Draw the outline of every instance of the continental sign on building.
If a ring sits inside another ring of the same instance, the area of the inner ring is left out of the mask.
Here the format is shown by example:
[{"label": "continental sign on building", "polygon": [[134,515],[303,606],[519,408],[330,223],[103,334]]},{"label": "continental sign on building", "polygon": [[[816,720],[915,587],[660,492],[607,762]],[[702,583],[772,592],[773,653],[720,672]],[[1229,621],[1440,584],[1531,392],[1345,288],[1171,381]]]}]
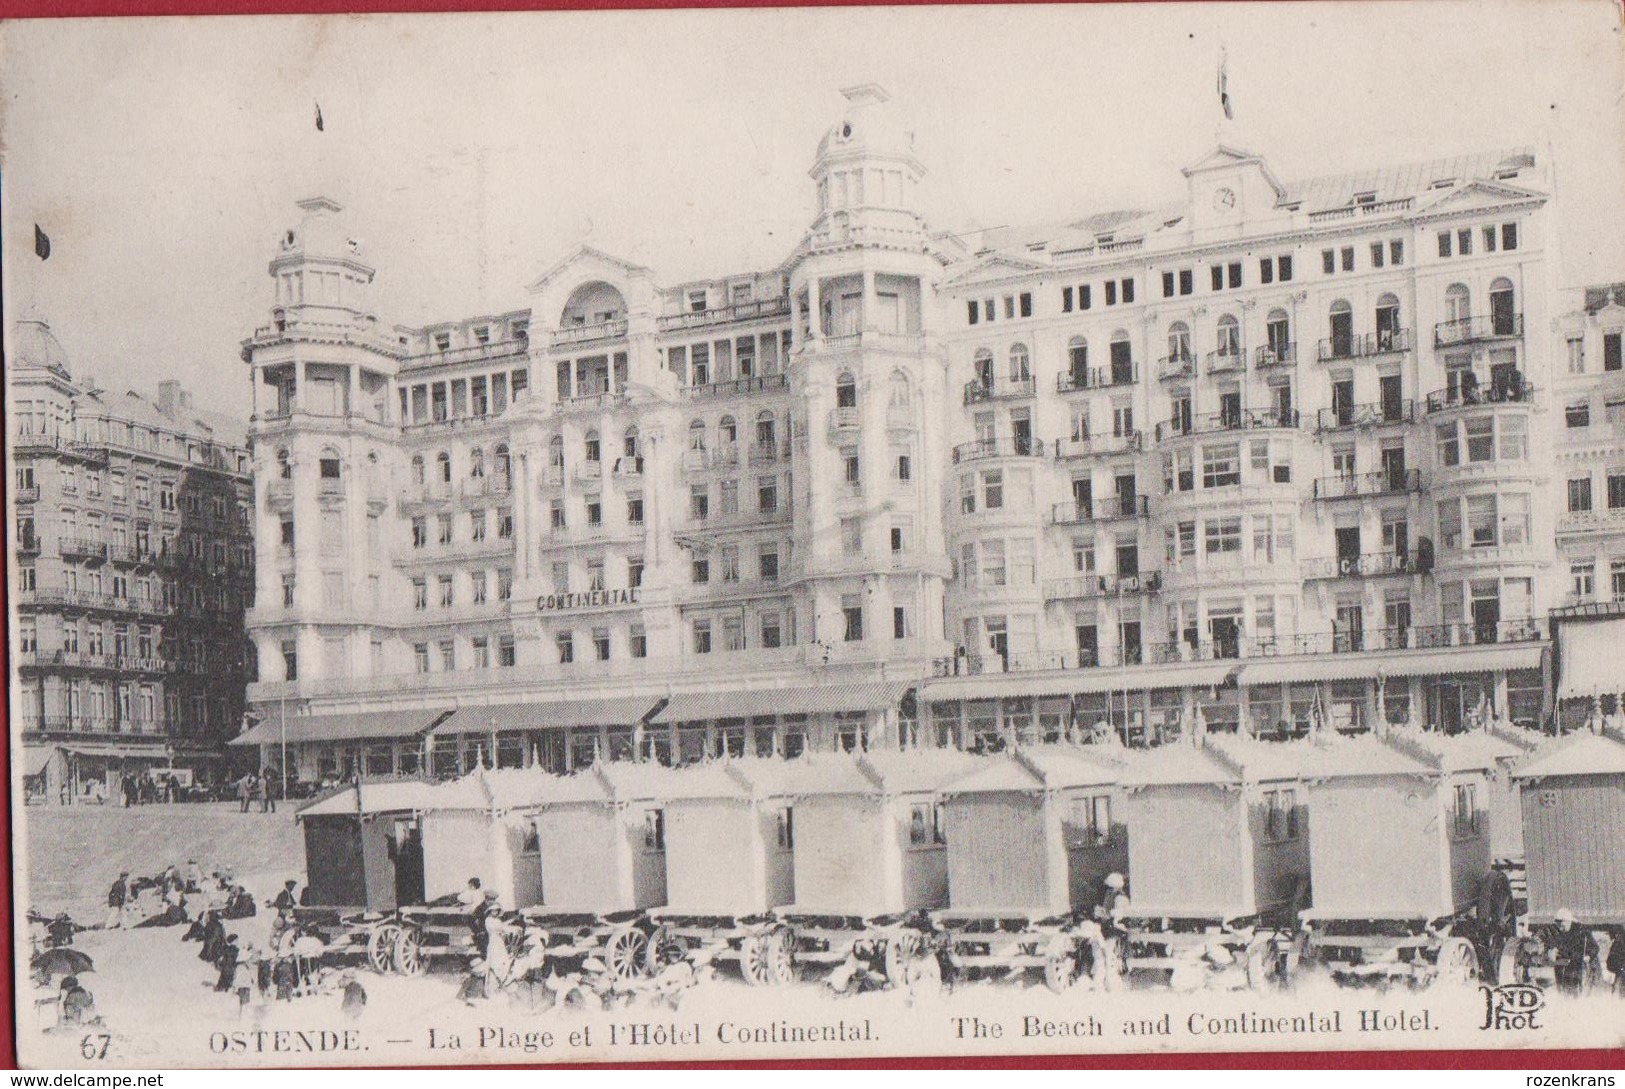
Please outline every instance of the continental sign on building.
[{"label": "continental sign on building", "polygon": [[543,595],[537,598],[537,611],[562,611],[636,604],[639,600],[640,588],[621,588],[580,592],[559,593]]}]

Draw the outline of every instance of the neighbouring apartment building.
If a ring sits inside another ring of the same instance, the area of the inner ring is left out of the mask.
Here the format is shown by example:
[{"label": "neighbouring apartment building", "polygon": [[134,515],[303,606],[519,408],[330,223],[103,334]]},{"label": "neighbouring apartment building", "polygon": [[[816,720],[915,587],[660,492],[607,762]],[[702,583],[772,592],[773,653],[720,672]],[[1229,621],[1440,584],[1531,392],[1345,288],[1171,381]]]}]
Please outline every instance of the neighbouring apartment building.
[{"label": "neighbouring apartment building", "polygon": [[[638,265],[583,247],[528,285],[529,305],[419,328],[385,325],[370,312],[373,270],[330,199],[310,199],[272,257],[272,319],[243,343],[254,391],[256,595],[248,625],[260,672],[248,695],[260,725],[237,740],[307,776],[457,771],[481,762],[575,768],[598,758],[693,761],[710,755],[921,743],[974,747],[1110,728],[1137,744],[1200,728],[1276,733],[1412,722],[1449,730],[1486,711],[1533,723],[1545,715],[1546,614],[1564,595],[1557,548],[1554,254],[1548,164],[1519,148],[1284,184],[1258,156],[1222,145],[1186,169],[1187,196],[1176,207],[1103,213],[1031,228],[952,234],[926,225],[915,196],[924,169],[882,89],[857,86],[814,156],[815,218],[778,268],[671,286]],[[1574,318],[1603,366],[1618,305]]]},{"label": "neighbouring apartment building", "polygon": [[25,321],[16,325],[6,366],[15,518],[11,594],[14,617],[13,730],[30,789],[52,801],[93,791],[112,798],[122,778],[152,768],[178,768],[216,778],[226,770],[226,742],[240,730],[247,670],[244,617],[253,589],[250,459],[241,422],[194,408],[177,381],[161,382],[156,402],[130,391],[118,396],[73,373],[65,353],[45,322]]}]

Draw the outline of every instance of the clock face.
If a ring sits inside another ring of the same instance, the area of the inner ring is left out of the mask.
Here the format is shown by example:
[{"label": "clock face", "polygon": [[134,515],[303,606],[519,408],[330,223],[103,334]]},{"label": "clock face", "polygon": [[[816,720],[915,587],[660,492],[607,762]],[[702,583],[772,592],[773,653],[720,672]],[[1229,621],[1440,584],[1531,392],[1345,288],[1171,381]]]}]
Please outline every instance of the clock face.
[{"label": "clock face", "polygon": [[1230,188],[1221,188],[1214,193],[1213,202],[1215,209],[1222,210],[1233,208],[1236,198],[1235,193]]}]

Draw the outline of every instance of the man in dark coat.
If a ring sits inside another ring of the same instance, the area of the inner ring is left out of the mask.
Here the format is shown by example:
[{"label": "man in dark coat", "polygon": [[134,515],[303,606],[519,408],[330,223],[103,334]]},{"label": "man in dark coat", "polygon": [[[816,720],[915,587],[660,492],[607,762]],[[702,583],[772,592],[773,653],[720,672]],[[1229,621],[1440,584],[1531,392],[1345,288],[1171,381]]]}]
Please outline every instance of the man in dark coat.
[{"label": "man in dark coat", "polygon": [[109,913],[106,923],[108,929],[123,927],[125,909],[130,899],[129,880],[129,871],[122,871],[109,890],[107,901]]},{"label": "man in dark coat", "polygon": [[222,948],[226,942],[226,933],[217,911],[210,909],[205,923],[203,943],[198,958],[208,963],[215,963],[218,959]]},{"label": "man in dark coat", "polygon": [[1594,950],[1590,933],[1576,924],[1573,910],[1562,908],[1555,913],[1556,926],[1551,933],[1550,947],[1558,988],[1565,993],[1576,994],[1582,990],[1585,982],[1587,967]]},{"label": "man in dark coat", "polygon": [[239,954],[237,935],[229,935],[225,939],[216,962],[219,973],[215,991],[224,993],[232,990]]}]

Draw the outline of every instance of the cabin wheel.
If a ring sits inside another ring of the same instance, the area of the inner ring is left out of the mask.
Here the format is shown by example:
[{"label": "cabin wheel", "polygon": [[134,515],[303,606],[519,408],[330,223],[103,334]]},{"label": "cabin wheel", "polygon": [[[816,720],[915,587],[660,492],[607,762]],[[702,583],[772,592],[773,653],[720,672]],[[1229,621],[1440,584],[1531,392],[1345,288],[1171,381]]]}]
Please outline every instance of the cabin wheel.
[{"label": "cabin wheel", "polygon": [[628,982],[642,975],[651,974],[648,961],[649,945],[648,937],[640,930],[629,927],[614,931],[606,944],[606,962],[612,978],[618,982]]},{"label": "cabin wheel", "polygon": [[796,982],[795,951],[795,937],[791,928],[782,926],[770,931],[764,943],[770,983],[778,985],[788,985]]},{"label": "cabin wheel", "polygon": [[768,948],[773,932],[763,932],[745,937],[740,944],[740,969],[742,975],[747,982],[755,986],[766,986],[772,982]]},{"label": "cabin wheel", "polygon": [[393,956],[396,943],[401,931],[400,927],[393,923],[383,923],[371,929],[368,934],[366,951],[368,964],[378,974],[388,974],[393,968]]},{"label": "cabin wheel", "polygon": [[1045,984],[1052,992],[1061,993],[1070,988],[1076,980],[1078,971],[1078,960],[1074,943],[1066,935],[1056,934],[1044,949],[1044,962],[1043,967]]},{"label": "cabin wheel", "polygon": [[393,955],[393,967],[400,973],[406,975],[419,975],[426,969],[426,963],[422,953],[421,935],[416,927],[407,926],[400,928],[394,944]]},{"label": "cabin wheel", "polygon": [[648,937],[644,955],[645,974],[653,976],[665,968],[684,959],[687,951],[684,945],[674,934],[669,926],[663,924],[655,927]]},{"label": "cabin wheel", "polygon": [[1531,982],[1530,975],[1530,965],[1538,955],[1538,945],[1525,938],[1513,937],[1503,944],[1497,963],[1495,984],[1499,985],[1524,984]]},{"label": "cabin wheel", "polygon": [[906,983],[909,967],[920,955],[922,947],[921,937],[918,932],[911,930],[903,930],[890,937],[887,942],[885,956],[885,972],[888,980],[893,987],[901,987]]},{"label": "cabin wheel", "polygon": [[1438,951],[1435,962],[1436,969],[1435,982],[1441,982],[1459,984],[1472,982],[1478,974],[1477,956],[1471,942],[1462,937],[1451,937],[1444,940]]}]

